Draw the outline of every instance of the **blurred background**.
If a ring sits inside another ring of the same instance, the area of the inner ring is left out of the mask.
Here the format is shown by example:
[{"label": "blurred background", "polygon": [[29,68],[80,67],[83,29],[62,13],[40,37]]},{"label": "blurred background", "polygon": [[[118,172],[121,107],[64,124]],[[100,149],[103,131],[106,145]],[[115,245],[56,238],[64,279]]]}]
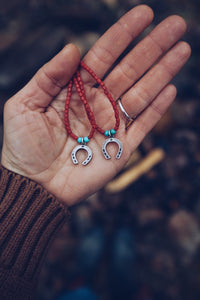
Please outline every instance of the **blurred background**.
[{"label": "blurred background", "polygon": [[51,247],[41,272],[36,299],[41,300],[91,300],[95,299],[106,300],[130,299],[139,300],[193,300],[200,299],[200,150],[199,144],[200,114],[200,83],[199,79],[200,69],[200,25],[199,21],[200,1],[196,0],[72,0],[0,0],[0,147],[2,146],[3,120],[2,116],[4,103],[31,78],[38,68],[51,58],[68,42],[75,42],[84,54],[107,28],[113,24],[120,16],[138,4],[148,4],[155,11],[155,19],[146,33],[164,18],[171,14],[178,14],[184,17],[188,24],[188,31],[184,38],[192,47],[192,56],[190,60],[174,81],[178,89],[178,93],[176,101],[158,124],[145,139],[133,155],[128,164],[118,176],[100,191],[73,208],[70,222],[64,226]]}]

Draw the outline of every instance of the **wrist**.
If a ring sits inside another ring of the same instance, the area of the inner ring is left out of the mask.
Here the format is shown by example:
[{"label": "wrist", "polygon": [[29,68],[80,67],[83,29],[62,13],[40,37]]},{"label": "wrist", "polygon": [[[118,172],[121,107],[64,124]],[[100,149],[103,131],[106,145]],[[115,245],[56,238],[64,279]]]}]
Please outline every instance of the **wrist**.
[{"label": "wrist", "polygon": [[1,155],[1,163],[0,161],[1,166],[2,166],[6,169],[10,171],[25,177],[28,177],[26,173],[25,175],[25,171],[24,173],[19,167],[19,164],[15,163],[14,159],[12,159],[8,153],[10,152],[6,149],[5,148],[4,144],[3,147]]}]

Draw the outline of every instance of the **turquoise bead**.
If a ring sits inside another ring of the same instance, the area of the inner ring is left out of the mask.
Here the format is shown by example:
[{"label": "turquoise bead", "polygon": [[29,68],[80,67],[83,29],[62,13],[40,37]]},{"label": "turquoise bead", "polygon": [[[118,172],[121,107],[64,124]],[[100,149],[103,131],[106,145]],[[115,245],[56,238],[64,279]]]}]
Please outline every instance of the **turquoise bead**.
[{"label": "turquoise bead", "polygon": [[116,134],[116,130],[115,129],[111,129],[110,131],[111,135],[115,135]]},{"label": "turquoise bead", "polygon": [[77,141],[78,143],[82,143],[82,139],[83,141],[82,137],[78,137]]},{"label": "turquoise bead", "polygon": [[89,138],[87,136],[83,138],[83,140],[86,144],[87,143],[89,142]]},{"label": "turquoise bead", "polygon": [[104,133],[104,134],[107,138],[109,135],[109,131],[107,129]]}]

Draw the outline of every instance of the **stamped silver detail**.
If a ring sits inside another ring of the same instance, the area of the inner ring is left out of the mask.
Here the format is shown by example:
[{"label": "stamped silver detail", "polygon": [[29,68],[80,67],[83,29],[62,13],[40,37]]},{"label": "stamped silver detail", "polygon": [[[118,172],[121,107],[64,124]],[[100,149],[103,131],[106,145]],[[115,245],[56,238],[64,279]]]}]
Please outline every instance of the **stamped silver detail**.
[{"label": "stamped silver detail", "polygon": [[88,156],[87,157],[82,163],[83,166],[84,164],[84,166],[88,164],[91,160],[93,155],[92,156],[92,152],[91,149],[87,146],[83,144],[81,145],[79,145],[74,148],[71,154],[72,160],[75,165],[78,164],[78,161],[76,157],[76,153],[80,150],[84,150],[87,151]]},{"label": "stamped silver detail", "polygon": [[116,157],[116,159],[120,159],[120,158],[122,154],[123,149],[123,145],[122,145],[121,141],[113,137],[106,139],[103,144],[102,147],[102,152],[104,156],[106,159],[110,159],[111,158],[106,149],[107,145],[110,143],[114,143],[118,144],[119,149],[118,150]]}]

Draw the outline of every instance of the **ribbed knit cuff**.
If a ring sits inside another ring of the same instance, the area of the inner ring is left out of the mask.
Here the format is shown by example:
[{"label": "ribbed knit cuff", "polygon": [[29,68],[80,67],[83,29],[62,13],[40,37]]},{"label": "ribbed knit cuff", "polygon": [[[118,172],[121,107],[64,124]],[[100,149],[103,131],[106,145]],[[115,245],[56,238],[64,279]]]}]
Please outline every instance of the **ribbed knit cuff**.
[{"label": "ribbed knit cuff", "polygon": [[[65,207],[50,194],[40,185],[20,175],[15,174],[0,166],[0,296],[2,292],[9,289],[12,297],[12,290],[16,288],[16,293],[13,299],[19,299],[15,296],[19,293],[18,288],[22,289],[23,283],[26,282],[24,288],[29,290],[36,279],[49,245],[55,234],[65,221],[69,215]],[[11,299],[9,296],[4,299]],[[11,280],[11,273],[13,278]]]}]

